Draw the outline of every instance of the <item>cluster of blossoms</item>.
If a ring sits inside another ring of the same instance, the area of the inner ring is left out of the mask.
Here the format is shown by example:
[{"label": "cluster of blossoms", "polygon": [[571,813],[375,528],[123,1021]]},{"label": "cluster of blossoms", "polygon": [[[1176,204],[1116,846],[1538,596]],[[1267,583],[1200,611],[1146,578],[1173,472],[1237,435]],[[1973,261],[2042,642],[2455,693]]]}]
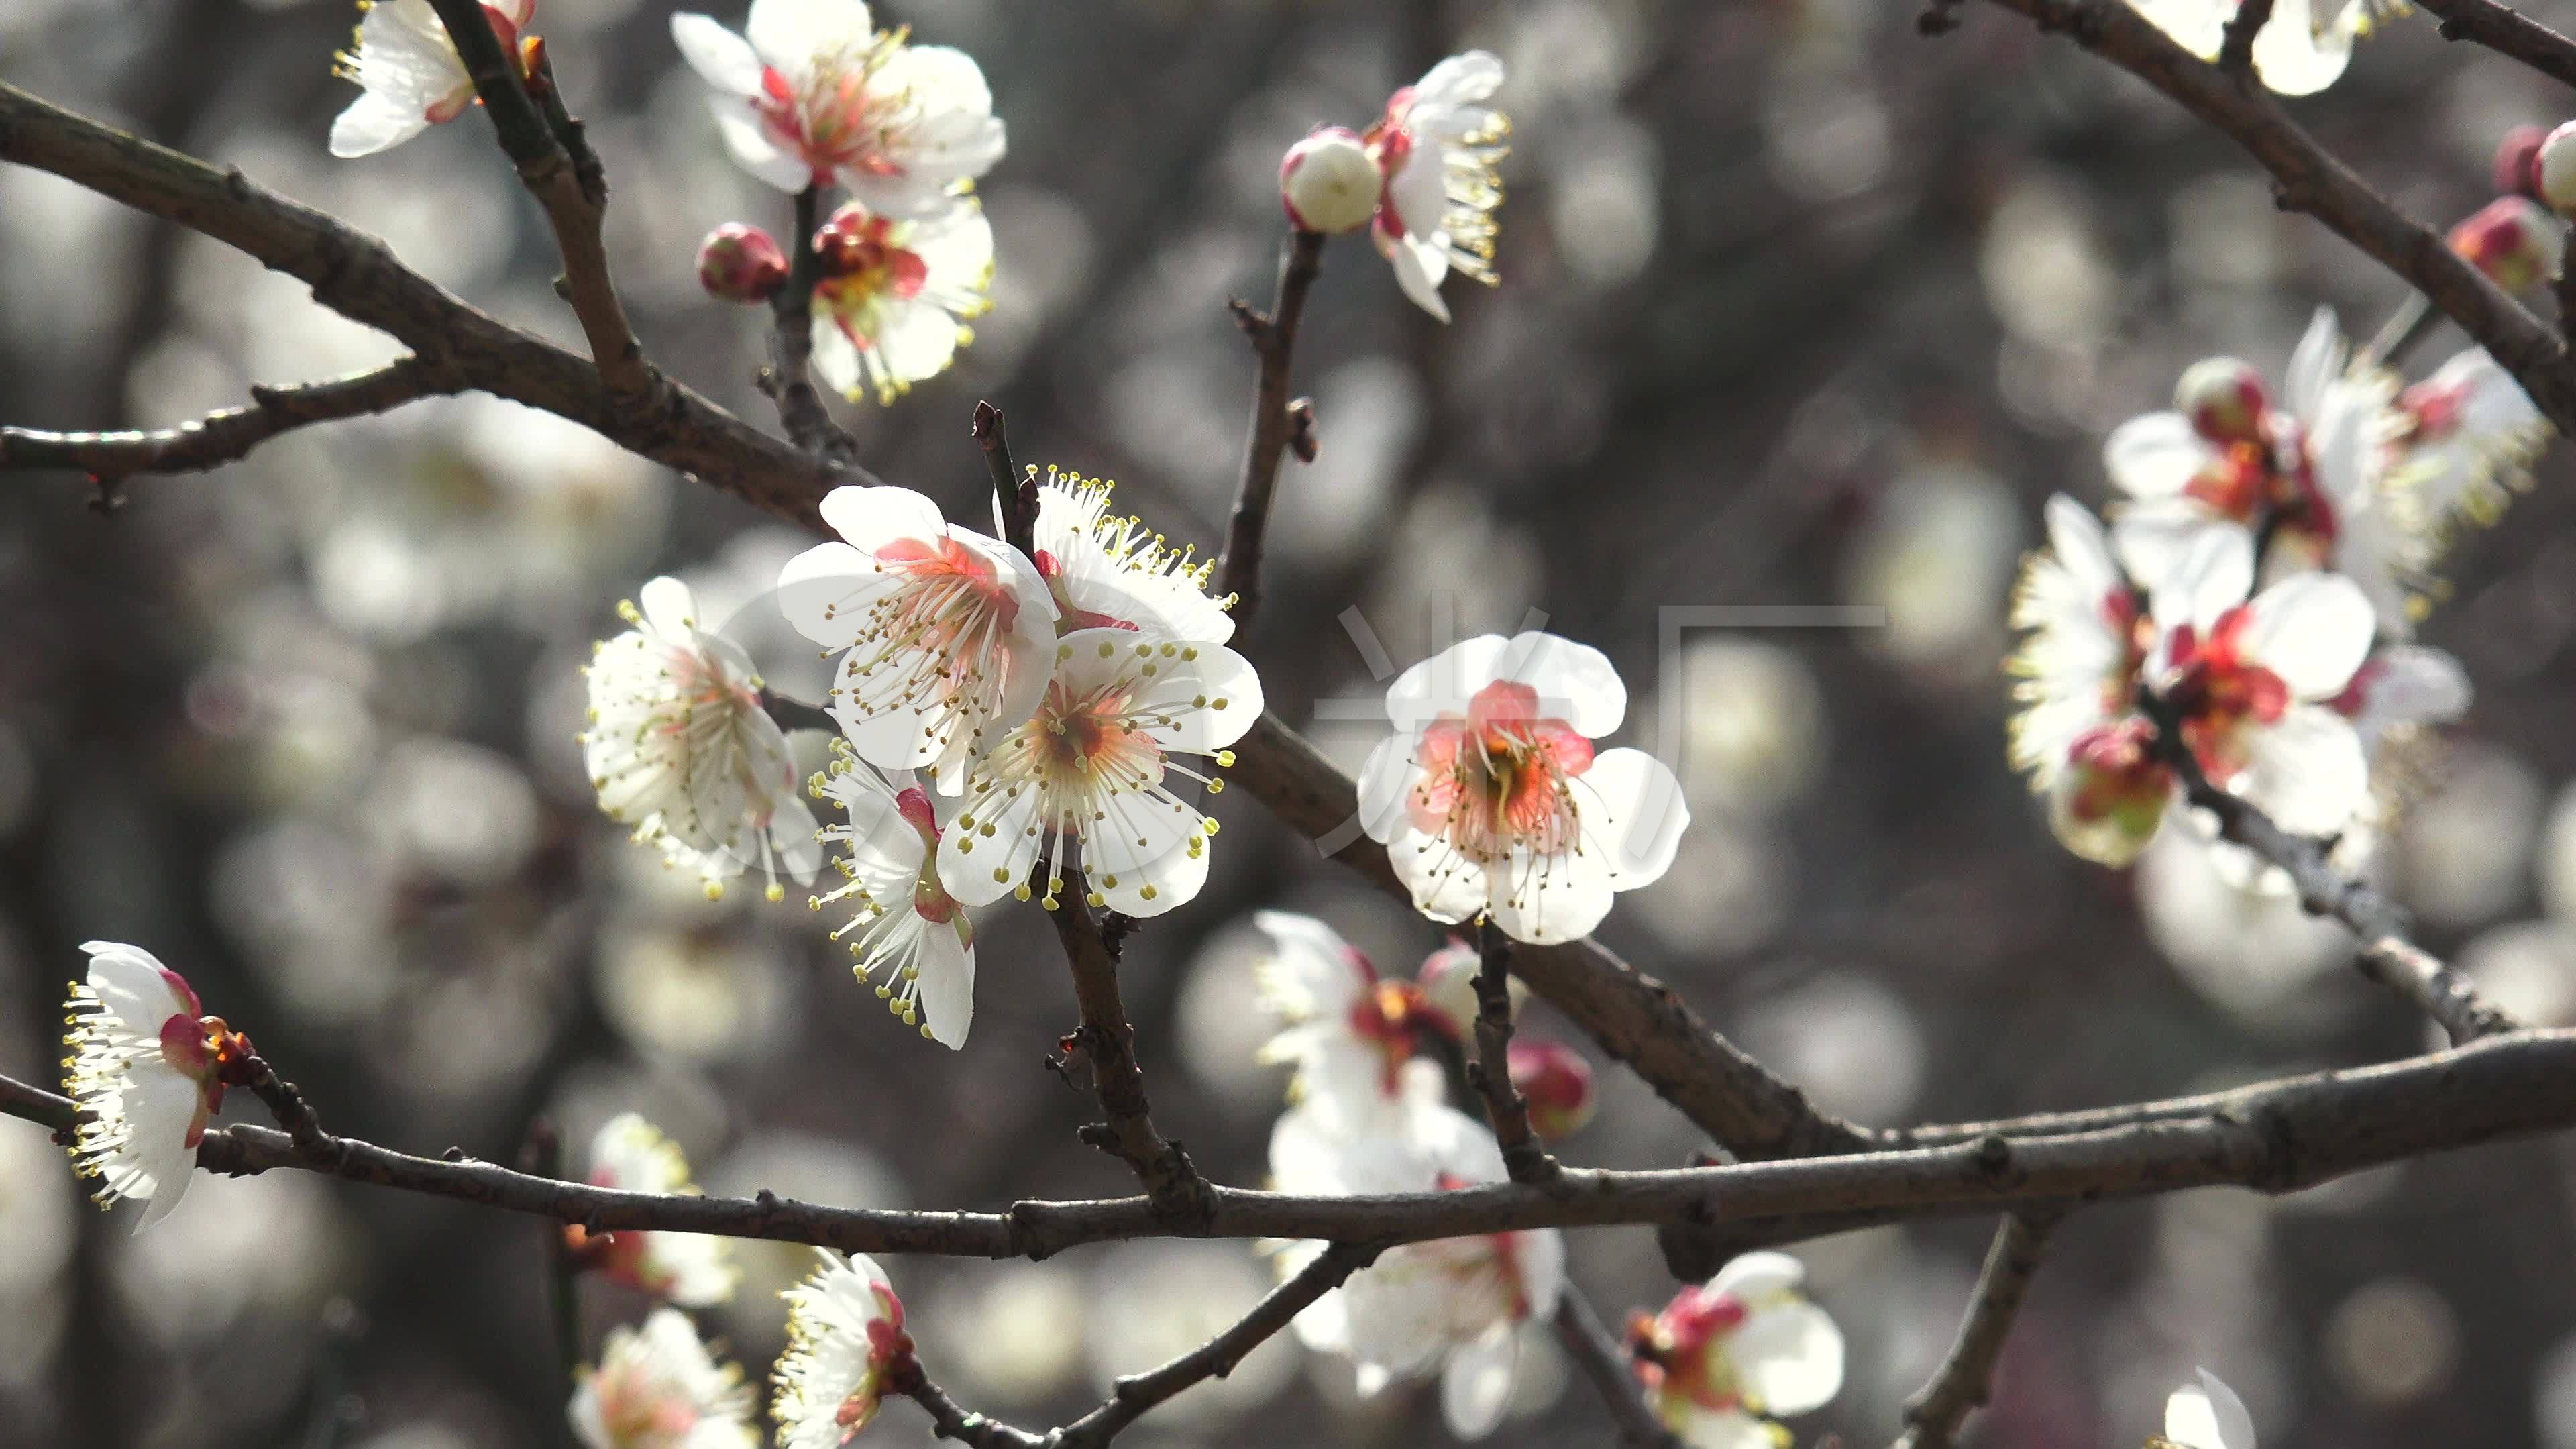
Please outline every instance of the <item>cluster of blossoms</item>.
[{"label": "cluster of blossoms", "polygon": [[[2456,660],[2408,641],[2440,589],[2435,569],[2463,522],[2493,519],[2546,437],[2546,425],[2512,379],[2481,350],[2462,353],[2413,386],[2345,345],[2330,313],[2321,312],[2294,352],[2279,395],[2246,363],[2213,358],[2184,373],[2173,410],[2130,420],[2105,444],[2105,469],[2125,498],[2108,530],[2077,502],[2058,496],[2046,510],[2050,545],[2026,566],[2012,620],[2028,637],[2012,663],[2024,707],[2011,723],[2010,757],[2047,799],[2059,839],[2088,860],[2126,865],[2156,836],[2181,789],[2174,766],[2183,748],[2211,784],[2251,801],[2289,831],[2365,844],[2395,803],[2372,787],[2398,772],[2375,768],[2422,726],[2459,717],[2469,689]],[[2245,878],[2256,874],[2230,847],[2223,857]],[[2180,737],[2165,741],[2159,712]]]}]

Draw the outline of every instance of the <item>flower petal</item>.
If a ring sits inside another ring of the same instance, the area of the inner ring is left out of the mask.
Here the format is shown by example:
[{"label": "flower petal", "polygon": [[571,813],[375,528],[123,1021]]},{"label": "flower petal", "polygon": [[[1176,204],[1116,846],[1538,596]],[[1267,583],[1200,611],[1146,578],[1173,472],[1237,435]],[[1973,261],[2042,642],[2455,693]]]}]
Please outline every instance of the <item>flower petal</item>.
[{"label": "flower petal", "polygon": [[967,1040],[973,1016],[976,961],[973,948],[961,941],[952,923],[926,922],[920,952],[917,957],[919,998],[926,1025],[935,1041],[952,1049],[961,1048]]},{"label": "flower petal", "polygon": [[424,108],[370,90],[359,95],[335,119],[329,135],[329,150],[334,157],[351,159],[380,153],[415,137],[431,125]]},{"label": "flower petal", "polygon": [[2213,448],[2180,412],[2164,411],[2133,417],[2116,428],[2104,444],[2103,465],[2113,484],[2134,498],[2155,498],[2179,494],[2215,455]]},{"label": "flower petal", "polygon": [[674,13],[670,22],[671,35],[684,60],[703,79],[722,92],[741,97],[757,96],[762,90],[762,64],[748,41],[702,13]]},{"label": "flower petal", "polygon": [[862,53],[874,38],[870,10],[863,0],[753,0],[747,19],[745,37],[760,59],[798,83],[810,74],[818,57]]},{"label": "flower petal", "polygon": [[1671,768],[1640,749],[1620,748],[1596,756],[1589,770],[1569,782],[1580,804],[1585,851],[1599,851],[1612,868],[1611,889],[1625,891],[1653,883],[1668,871],[1691,817],[1680,783]]},{"label": "flower petal", "polygon": [[1623,720],[1628,696],[1620,675],[1604,654],[1595,648],[1545,632],[1527,630],[1510,639],[1498,668],[1501,677],[1531,686],[1537,695],[1536,714],[1541,719],[1563,719],[1586,738],[1599,738],[1615,732]]},{"label": "flower petal", "polygon": [[1498,1424],[1509,1402],[1518,1353],[1518,1338],[1511,1323],[1497,1324],[1478,1340],[1454,1351],[1442,1374],[1442,1400],[1444,1417],[1452,1433],[1464,1441],[1485,1438]]},{"label": "flower petal", "polygon": [[2254,729],[2248,742],[2248,766],[2228,788],[2264,810],[2281,828],[2297,834],[2328,836],[2342,830],[2369,800],[2368,765],[2359,737],[2349,722],[2326,708],[2312,705],[2293,706],[2276,724]]},{"label": "flower petal", "polygon": [[2195,1369],[2198,1382],[2184,1385],[2169,1396],[2164,1419],[2164,1437],[2185,1449],[2257,1449],[2253,1424],[2239,1397],[2207,1369]]},{"label": "flower petal", "polygon": [[2376,612],[2360,588],[2342,575],[2309,573],[2282,580],[2255,597],[2250,606],[2250,620],[2242,647],[2246,657],[2277,674],[2299,700],[2329,699],[2343,690],[2368,655],[2376,625]]},{"label": "flower petal", "polygon": [[1728,1346],[1749,1403],[1767,1414],[1796,1415],[1822,1407],[1838,1393],[1844,1377],[1845,1343],[1837,1326],[1823,1310],[1803,1300],[1793,1300],[1754,1310],[1739,1327]]}]

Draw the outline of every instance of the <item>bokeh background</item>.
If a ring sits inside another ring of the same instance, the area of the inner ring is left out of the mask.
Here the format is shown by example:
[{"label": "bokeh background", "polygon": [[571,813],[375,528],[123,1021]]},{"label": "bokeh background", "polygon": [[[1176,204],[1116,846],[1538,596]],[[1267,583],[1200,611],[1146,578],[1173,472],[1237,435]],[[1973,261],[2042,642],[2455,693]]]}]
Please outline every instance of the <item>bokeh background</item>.
[{"label": "bokeh background", "polygon": [[[2188,850],[2109,874],[2066,856],[2003,761],[2005,594],[2049,492],[2103,502],[2098,438],[2218,350],[2276,369],[2321,301],[2366,332],[2402,298],[2398,283],[2272,200],[2242,156],[2118,73],[1983,7],[1937,42],[1884,0],[1517,0],[1478,6],[1117,0],[909,0],[880,12],[980,58],[1012,151],[982,189],[1000,236],[996,305],[958,369],[890,409],[847,409],[873,467],[982,518],[972,402],[1004,405],[1020,457],[1123,479],[1122,499],[1180,541],[1215,539],[1235,469],[1252,363],[1221,302],[1267,295],[1279,237],[1275,158],[1312,123],[1364,123],[1391,89],[1468,43],[1504,56],[1515,135],[1496,292],[1453,285],[1454,327],[1411,311],[1363,243],[1333,245],[1297,358],[1324,452],[1283,482],[1265,613],[1244,644],[1291,720],[1377,688],[1347,610],[1403,665],[1444,630],[1547,625],[1609,651],[1632,683],[1636,738],[1676,699],[1696,823],[1671,878],[1624,901],[1603,935],[1830,1108],[1882,1125],[2087,1105],[2408,1053],[2426,1027],[2350,973],[2339,932],[2227,891]],[[710,1189],[920,1208],[1123,1191],[1123,1171],[1073,1138],[1093,1107],[1039,1067],[1075,1014],[1050,934],[1025,907],[988,919],[973,1041],[950,1055],[889,1024],[801,903],[709,902],[596,814],[578,768],[579,660],[641,578],[678,570],[721,617],[804,540],[555,419],[478,398],[295,435],[214,476],[137,480],[121,515],[94,515],[77,478],[13,475],[0,499],[0,1070],[50,1080],[62,988],[92,935],[151,945],[308,1088],[334,1127],[408,1149],[510,1160],[540,1113],[580,1143],[614,1109],[639,1107],[684,1143]],[[181,1212],[142,1238],[81,1206],[60,1152],[33,1127],[0,1128],[0,1445],[504,1449],[567,1443],[537,1222],[293,1174],[197,1182]],[[2062,1231],[1974,1442],[2044,1449],[2137,1444],[2168,1387],[2198,1362],[2238,1387],[2275,1445],[2576,1444],[2576,1155],[2539,1141],[2412,1165],[2277,1202],[2217,1191],[2088,1212]],[[546,234],[475,118],[360,164],[328,159],[329,57],[355,16],[334,0],[6,0],[0,76],[343,214],[473,301],[576,346]],[[2576,1022],[2576,734],[2568,731],[2576,508],[2556,459],[2503,526],[2468,539],[2428,637],[2465,658],[2480,691],[2381,865],[2437,947],[2535,1019]],[[241,257],[39,174],[0,169],[0,419],[44,427],[158,425],[395,352]],[[666,36],[667,0],[544,0],[537,25],[614,178],[611,248],[647,347],[673,372],[757,418],[758,316],[701,297],[690,251],[721,220],[787,227],[787,205],[732,169]],[[1440,941],[1234,794],[1206,895],[1134,937],[1125,976],[1161,1123],[1223,1180],[1257,1182],[1282,1075],[1255,1063],[1254,907],[1310,909],[1401,970]],[[1233,1318],[1269,1276],[1241,1244],[1167,1243],[1084,1250],[1047,1263],[895,1262],[931,1370],[974,1407],[1043,1425]],[[2369,44],[2342,86],[2294,110],[2397,200],[2440,225],[2483,203],[2494,139],[2572,109],[2541,80],[2414,21]],[[1847,1392],[1799,1434],[1882,1442],[1950,1337],[1989,1225],[1965,1221],[1819,1242],[1804,1254],[1853,1347]],[[1279,1340],[1127,1435],[1134,1445],[1408,1443],[1442,1435],[1431,1395],[1355,1400],[1348,1369]],[[1669,1165],[1703,1143],[1680,1117],[1612,1070],[1602,1117],[1565,1151],[1600,1166]],[[1538,1335],[1504,1444],[1608,1443],[1601,1409]],[[1700,630],[1659,661],[1657,611],[1674,605],[1884,604],[1884,630]],[[795,1249],[751,1244],[739,1299],[707,1323],[758,1376],[776,1350]],[[1671,1291],[1646,1230],[1576,1234],[1575,1278],[1611,1317]],[[924,1442],[922,1416],[893,1405],[869,1442]],[[641,1306],[593,1285],[590,1339]],[[1355,762],[1366,732],[1326,722],[1320,737]],[[2409,358],[2419,374],[2462,343],[2444,330]]]}]

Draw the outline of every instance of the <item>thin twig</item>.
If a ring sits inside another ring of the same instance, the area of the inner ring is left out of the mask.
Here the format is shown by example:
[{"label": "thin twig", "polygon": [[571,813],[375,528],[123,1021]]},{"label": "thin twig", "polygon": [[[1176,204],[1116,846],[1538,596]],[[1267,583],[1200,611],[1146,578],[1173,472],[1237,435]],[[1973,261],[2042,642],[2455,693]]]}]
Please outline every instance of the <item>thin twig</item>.
[{"label": "thin twig", "polygon": [[2224,24],[2218,65],[2221,70],[2239,78],[2240,84],[2256,84],[2253,74],[2253,48],[2261,30],[2270,21],[2275,0],[2242,0],[2235,14]]},{"label": "thin twig", "polygon": [[143,473],[162,474],[203,471],[240,459],[271,438],[294,428],[387,411],[422,398],[461,392],[465,384],[417,356],[407,356],[381,367],[328,380],[284,386],[252,385],[250,406],[221,410],[169,429],[55,432],[0,426],[0,468],[63,468],[110,480]]},{"label": "thin twig", "polygon": [[[1288,448],[1296,425],[1290,410],[1289,382],[1295,342],[1307,297],[1319,272],[1324,235],[1293,230],[1283,245],[1275,297],[1271,310],[1262,314],[1238,299],[1230,305],[1255,352],[1258,373],[1239,484],[1214,585],[1219,596],[1233,595],[1238,634],[1248,627],[1260,601],[1262,549],[1282,454]],[[1311,409],[1306,431],[1311,438]]]},{"label": "thin twig", "polygon": [[1023,474],[1012,459],[1003,412],[986,400],[977,402],[970,433],[978,443],[993,483],[996,515],[1000,518],[1004,540],[1033,561],[1037,556],[1035,530],[1040,502],[1035,474]]},{"label": "thin twig", "polygon": [[1046,1449],[1049,1439],[962,1407],[936,1384],[923,1375],[916,1361],[908,1373],[899,1368],[889,1389],[912,1399],[932,1417],[935,1436],[965,1443],[977,1449]]},{"label": "thin twig", "polygon": [[1466,1069],[1470,1085],[1480,1092],[1510,1179],[1525,1183],[1548,1183],[1559,1177],[1562,1168],[1538,1141],[1531,1125],[1527,1101],[1509,1076],[1508,1061],[1513,1028],[1508,976],[1512,943],[1490,919],[1480,925],[1480,967],[1474,983],[1479,1008],[1474,1028],[1477,1053]]},{"label": "thin twig", "polygon": [[1569,1282],[1562,1291],[1554,1321],[1558,1340],[1581,1373],[1597,1389],[1626,1449],[1682,1449],[1681,1441],[1664,1426],[1646,1401],[1628,1356],[1580,1293]]},{"label": "thin twig", "polygon": [[[570,1245],[571,1228],[549,1223],[546,1241],[548,1307],[560,1364],[568,1385],[576,1379],[585,1360],[579,1290],[582,1265]],[[551,1119],[541,1115],[530,1122],[520,1153],[520,1170],[537,1177],[560,1179],[564,1174],[564,1150],[561,1135]]]},{"label": "thin twig", "polygon": [[2440,34],[2447,40],[2469,40],[2511,58],[2566,85],[2576,86],[2576,41],[2496,0],[2422,0],[2423,8],[2441,19]]},{"label": "thin twig", "polygon": [[773,323],[770,334],[771,364],[761,379],[762,388],[778,407],[782,425],[792,440],[809,452],[840,461],[856,461],[857,440],[834,420],[811,378],[812,298],[820,281],[821,259],[813,238],[820,223],[820,189],[810,186],[795,197],[795,230],[790,242],[790,278],[771,299]]},{"label": "thin twig", "polygon": [[347,1155],[347,1144],[324,1129],[310,1103],[296,1085],[281,1078],[264,1058],[252,1052],[226,1065],[228,1079],[236,1078],[263,1101],[296,1151],[317,1167],[329,1171]]},{"label": "thin twig", "polygon": [[1178,1226],[1205,1223],[1212,1210],[1211,1190],[1178,1143],[1168,1141],[1155,1129],[1117,979],[1118,954],[1092,913],[1086,882],[1078,872],[1065,875],[1062,889],[1049,882],[1048,910],[1069,962],[1082,1025],[1070,1039],[1090,1064],[1098,1097],[1107,1120],[1105,1126],[1085,1130],[1084,1140],[1127,1161],[1161,1215]]},{"label": "thin twig", "polygon": [[1987,1404],[1995,1369],[2030,1283],[2041,1262],[2057,1218],[2048,1214],[2018,1213],[2004,1216],[1985,1259],[1973,1298],[1952,1345],[1931,1380],[1905,1405],[1906,1428],[1896,1441],[1894,1449],[1951,1449],[1959,1429],[1972,1411]]}]

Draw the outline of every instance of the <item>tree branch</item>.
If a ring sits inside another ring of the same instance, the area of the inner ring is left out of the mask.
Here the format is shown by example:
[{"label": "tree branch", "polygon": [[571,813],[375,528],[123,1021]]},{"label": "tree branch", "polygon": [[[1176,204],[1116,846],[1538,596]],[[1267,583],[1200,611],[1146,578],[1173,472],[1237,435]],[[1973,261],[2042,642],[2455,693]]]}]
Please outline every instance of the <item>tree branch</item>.
[{"label": "tree branch", "polygon": [[223,410],[169,429],[84,432],[52,432],[0,426],[0,468],[69,468],[109,482],[138,473],[178,473],[208,470],[242,458],[260,444],[287,431],[312,424],[384,412],[422,398],[462,391],[466,385],[416,356],[408,356],[382,367],[330,380],[278,387],[252,385],[250,406]]},{"label": "tree branch", "polygon": [[1626,1449],[1682,1449],[1681,1441],[1662,1424],[1645,1399],[1625,1351],[1570,1282],[1562,1291],[1554,1321],[1557,1337],[1580,1372],[1599,1393]]},{"label": "tree branch", "polygon": [[790,279],[771,299],[773,322],[770,334],[771,365],[760,381],[763,389],[777,405],[783,427],[794,442],[808,452],[840,462],[856,462],[857,440],[835,422],[811,378],[811,302],[820,278],[820,257],[813,240],[820,221],[820,189],[809,186],[795,198],[795,231],[790,243]]},{"label": "tree branch", "polygon": [[1077,1047],[1090,1063],[1097,1095],[1108,1121],[1104,1127],[1085,1128],[1084,1140],[1127,1161],[1163,1219],[1182,1227],[1208,1222],[1212,1212],[1211,1191],[1179,1144],[1167,1141],[1153,1126],[1143,1076],[1133,1051],[1134,1031],[1126,1017],[1117,979],[1119,955],[1092,914],[1085,880],[1077,873],[1068,873],[1063,890],[1048,889],[1049,914],[1068,957],[1082,1023],[1067,1041],[1069,1054]]},{"label": "tree branch", "polygon": [[1958,1431],[1970,1413],[1988,1402],[1993,1374],[2030,1282],[2041,1262],[2057,1217],[2049,1212],[2007,1214],[2001,1222],[1981,1270],[1974,1297],[1951,1348],[1931,1380],[1905,1406],[1906,1429],[1896,1441],[1895,1449],[1951,1449]]},{"label": "tree branch", "polygon": [[1258,363],[1253,405],[1239,484],[1216,577],[1217,594],[1233,594],[1238,633],[1247,628],[1259,604],[1263,542],[1282,456],[1297,426],[1290,409],[1289,378],[1297,334],[1308,293],[1319,274],[1324,235],[1293,229],[1283,246],[1274,303],[1266,315],[1238,299],[1230,303],[1236,319],[1250,340]]},{"label": "tree branch", "polygon": [[945,1391],[922,1375],[916,1362],[908,1375],[898,1373],[891,1388],[915,1401],[932,1416],[934,1433],[940,1438],[956,1440],[981,1449],[1047,1449],[1048,1439],[959,1406]]},{"label": "tree branch", "polygon": [[1474,1026],[1476,1056],[1466,1067],[1470,1085],[1480,1092],[1511,1180],[1540,1185],[1557,1178],[1562,1168],[1535,1138],[1526,1100],[1511,1079],[1508,1064],[1513,1028],[1508,976],[1513,945],[1490,920],[1480,926],[1481,965],[1474,984],[1479,1010]]},{"label": "tree branch", "polygon": [[2260,84],[2253,77],[2253,46],[2261,30],[2271,19],[2274,0],[2243,0],[2236,12],[2223,26],[2221,51],[2217,63],[2221,70],[2239,79],[2240,85],[2250,86]]},{"label": "tree branch", "polygon": [[2566,85],[2576,86],[2576,41],[2496,0],[2421,0],[2423,8],[2441,19],[2440,33],[2447,40],[2470,40],[2506,56]]},{"label": "tree branch", "polygon": [[987,401],[978,401],[970,430],[984,457],[995,491],[996,511],[1001,521],[1003,539],[1033,561],[1038,553],[1034,535],[1040,504],[1035,476],[1020,472],[1010,452],[1003,412]]}]

